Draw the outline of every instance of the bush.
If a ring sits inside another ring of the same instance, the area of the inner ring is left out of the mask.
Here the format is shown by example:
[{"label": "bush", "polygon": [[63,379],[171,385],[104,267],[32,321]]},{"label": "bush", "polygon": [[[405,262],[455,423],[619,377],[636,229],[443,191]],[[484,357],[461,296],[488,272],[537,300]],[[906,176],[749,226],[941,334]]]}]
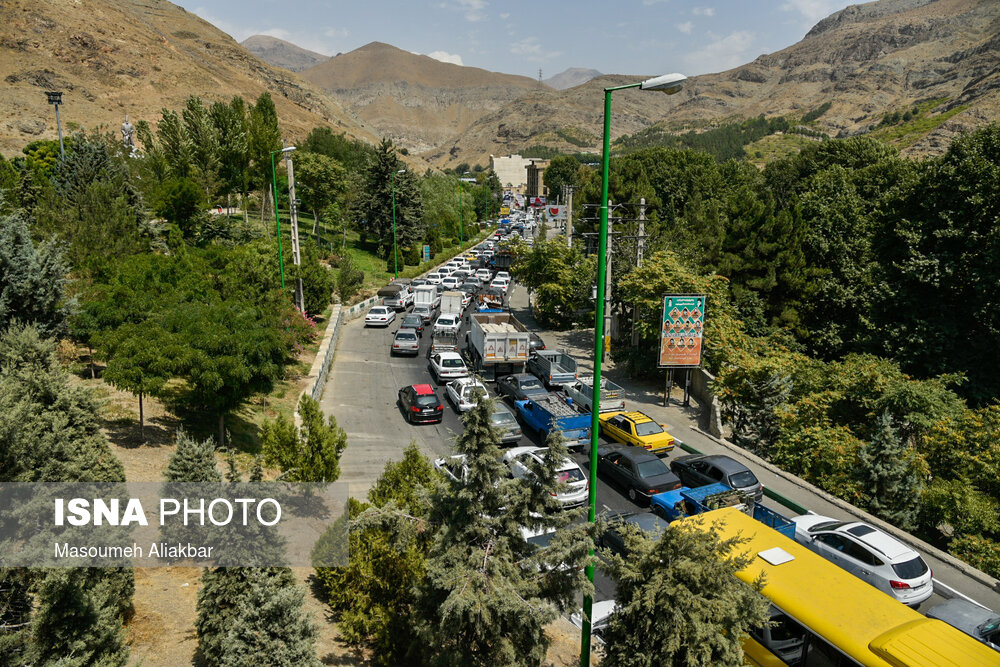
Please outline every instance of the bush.
[{"label": "bush", "polygon": [[397,251],[398,263],[394,262],[393,254],[390,250],[386,263],[386,271],[391,273],[395,271],[402,271],[406,265],[404,253],[400,251]]},{"label": "bush", "polygon": [[354,259],[350,254],[346,254],[340,264],[336,281],[338,292],[342,302],[346,302],[355,295],[363,283],[364,279],[364,273],[358,268]]},{"label": "bush", "polygon": [[412,246],[405,249],[403,254],[406,264],[410,266],[415,266],[421,263],[420,251],[422,247],[416,246]]},{"label": "bush", "polygon": [[973,535],[968,535],[955,539],[950,545],[948,551],[965,562],[994,577],[1000,577],[1000,543],[994,541],[987,538]]}]

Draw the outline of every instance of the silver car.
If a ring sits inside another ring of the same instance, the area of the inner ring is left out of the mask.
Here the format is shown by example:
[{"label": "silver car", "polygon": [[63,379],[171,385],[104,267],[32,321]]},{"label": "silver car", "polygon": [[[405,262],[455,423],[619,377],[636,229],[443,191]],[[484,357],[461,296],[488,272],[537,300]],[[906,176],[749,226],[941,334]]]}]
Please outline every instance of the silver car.
[{"label": "silver car", "polygon": [[[563,485],[561,490],[557,492],[556,498],[563,508],[575,507],[583,504],[587,501],[589,494],[589,484],[585,475],[579,465],[567,457],[562,459],[557,468],[555,480]],[[536,464],[541,464],[548,451],[547,447],[526,446],[512,448],[503,454],[503,460],[510,468],[514,479],[534,479],[534,474],[531,469],[532,461]]]},{"label": "silver car", "polygon": [[390,351],[391,354],[410,354],[416,357],[419,353],[419,338],[415,330],[409,329],[400,329],[395,334]]},{"label": "silver car", "polygon": [[514,415],[506,406],[496,401],[494,410],[490,417],[491,426],[499,432],[501,444],[506,445],[510,445],[518,443],[522,438],[523,434],[522,430]]}]

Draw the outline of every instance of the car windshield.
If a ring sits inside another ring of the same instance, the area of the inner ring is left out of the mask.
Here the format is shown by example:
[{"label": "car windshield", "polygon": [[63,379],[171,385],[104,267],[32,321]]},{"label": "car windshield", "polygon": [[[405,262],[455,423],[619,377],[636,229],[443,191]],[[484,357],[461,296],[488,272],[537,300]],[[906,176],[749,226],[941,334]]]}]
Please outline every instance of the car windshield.
[{"label": "car windshield", "polygon": [[583,481],[585,480],[582,471],[578,468],[572,468],[567,470],[557,471],[556,476],[557,482],[562,482],[571,483]]},{"label": "car windshield", "polygon": [[520,383],[520,387],[522,390],[537,389],[542,389],[541,384],[536,380],[532,379],[530,380],[522,380]]},{"label": "car windshield", "polygon": [[426,395],[418,395],[415,402],[417,406],[425,407],[437,405],[438,401],[437,396],[428,394]]},{"label": "car windshield", "polygon": [[442,367],[449,368],[459,368],[464,366],[464,365],[461,359],[450,358],[446,358],[441,360]]},{"label": "car windshield", "polygon": [[419,326],[422,322],[420,317],[417,317],[411,314],[404,316],[403,321],[404,326],[408,325]]},{"label": "car windshield", "polygon": [[729,477],[730,485],[734,488],[745,488],[755,486],[758,484],[758,480],[752,472],[748,471],[743,471],[734,474]]},{"label": "car windshield", "polygon": [[450,326],[455,323],[454,319],[449,317],[443,317],[438,320],[439,324],[446,326]]},{"label": "car windshield", "polygon": [[376,315],[383,315],[387,313],[387,309],[383,308],[376,308],[372,309],[371,314]]},{"label": "car windshield", "polygon": [[650,422],[636,423],[636,434],[639,436],[645,436],[658,434],[663,432],[663,430],[658,423],[651,421]]},{"label": "car windshield", "polygon": [[892,564],[893,571],[902,579],[914,579],[920,577],[928,571],[928,566],[919,555],[914,558],[902,563]]},{"label": "car windshield", "polygon": [[668,473],[669,470],[666,464],[660,459],[656,459],[639,463],[637,466],[638,476],[645,478]]},{"label": "car windshield", "polygon": [[401,331],[395,335],[396,340],[405,341],[416,341],[416,335],[410,332],[406,331]]},{"label": "car windshield", "polygon": [[814,532],[831,530],[835,530],[840,527],[846,525],[846,522],[836,521],[830,520],[832,521],[821,522],[816,524],[809,528],[809,532]]},{"label": "car windshield", "polygon": [[543,534],[527,538],[527,542],[539,549],[547,547],[550,543],[555,534],[555,531],[551,531]]},{"label": "car windshield", "polygon": [[513,415],[508,412],[499,412],[491,415],[491,423],[496,426],[509,426],[517,423]]}]

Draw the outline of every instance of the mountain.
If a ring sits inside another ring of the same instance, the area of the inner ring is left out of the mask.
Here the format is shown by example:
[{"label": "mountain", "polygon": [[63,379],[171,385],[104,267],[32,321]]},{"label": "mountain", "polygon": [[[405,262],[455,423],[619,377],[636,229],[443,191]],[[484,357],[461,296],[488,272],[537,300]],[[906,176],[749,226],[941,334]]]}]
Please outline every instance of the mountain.
[{"label": "mountain", "polygon": [[303,48],[281,39],[265,35],[254,35],[241,42],[242,46],[268,64],[295,72],[299,72],[315,65],[328,59],[328,56]]},{"label": "mountain", "polygon": [[556,90],[562,90],[581,85],[594,78],[602,75],[602,73],[594,69],[580,68],[568,68],[562,72],[551,77],[543,80],[543,83]]},{"label": "mountain", "polygon": [[442,62],[424,55],[414,54],[383,43],[373,42],[351,52],[338,55],[302,72],[303,77],[328,92],[367,124],[412,152],[428,151],[452,142],[454,138],[485,115],[495,111],[527,92],[540,89],[539,81],[530,78],[494,72]]},{"label": "mountain", "polygon": [[0,75],[4,82],[4,94],[0,98],[0,151],[10,156],[35,139],[56,137],[55,115],[44,94],[48,90],[64,91],[60,112],[64,135],[79,127],[91,128],[102,125],[116,134],[127,113],[133,125],[142,118],[155,125],[163,107],[180,109],[190,94],[200,95],[205,101],[228,100],[239,94],[252,103],[264,90],[272,93],[283,132],[290,141],[302,137],[315,126],[330,125],[337,131],[370,141],[375,138],[350,114],[319,89],[293,73],[267,65],[208,22],[165,0],[6,0],[0,4]]},{"label": "mountain", "polygon": [[[698,129],[740,118],[787,115],[796,118],[829,104],[829,108],[815,121],[814,127],[832,136],[850,136],[868,131],[887,114],[909,110],[918,104],[929,109],[921,122],[900,130],[899,145],[909,154],[940,153],[957,132],[1000,119],[1000,4],[994,0],[882,0],[848,7],[818,22],[799,43],[728,71],[692,77],[681,92],[671,97],[628,90],[615,93],[612,124],[613,139],[656,124],[671,130]],[[602,76],[567,91],[534,91],[474,123],[453,144],[424,155],[436,164],[480,161],[490,154],[502,154],[538,144],[566,151],[600,151],[603,87],[642,77]]]}]

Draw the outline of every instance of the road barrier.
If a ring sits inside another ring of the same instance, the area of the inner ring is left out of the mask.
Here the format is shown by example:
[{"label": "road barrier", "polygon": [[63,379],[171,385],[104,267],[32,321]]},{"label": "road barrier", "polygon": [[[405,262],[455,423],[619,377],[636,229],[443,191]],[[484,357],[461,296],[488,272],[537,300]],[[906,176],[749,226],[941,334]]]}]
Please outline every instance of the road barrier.
[{"label": "road barrier", "polygon": [[343,307],[339,304],[334,304],[331,309],[329,320],[326,330],[309,373],[307,384],[297,399],[294,414],[294,422],[297,427],[301,426],[301,419],[298,408],[302,396],[307,395],[318,401],[322,397],[331,364],[333,360],[341,326],[345,320]]}]

